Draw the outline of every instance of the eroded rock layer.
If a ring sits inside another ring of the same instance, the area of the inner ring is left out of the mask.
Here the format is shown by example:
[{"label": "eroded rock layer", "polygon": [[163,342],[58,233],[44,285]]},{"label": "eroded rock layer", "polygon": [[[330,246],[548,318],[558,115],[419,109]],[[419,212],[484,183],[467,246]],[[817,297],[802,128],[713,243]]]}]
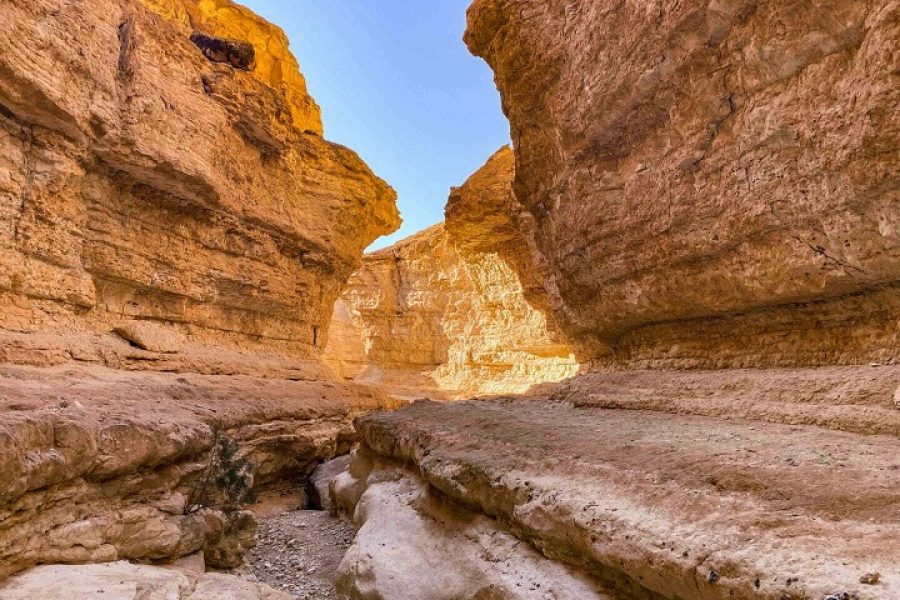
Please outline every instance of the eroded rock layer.
[{"label": "eroded rock layer", "polygon": [[227,0],[93,0],[75,3],[11,0],[0,5],[0,46],[0,235],[0,328],[11,331],[106,335],[122,320],[156,320],[204,345],[263,348],[302,358],[313,356],[324,341],[333,304],[345,279],[358,265],[364,247],[399,224],[393,193],[351,150],[323,141],[318,113],[280,30]]},{"label": "eroded rock layer", "polygon": [[525,243],[514,223],[511,189],[514,161],[510,148],[503,148],[449,197],[447,221],[365,257],[363,268],[354,274],[336,307],[325,359],[344,377],[386,385],[394,395],[408,396],[427,394],[440,397],[523,392],[537,384],[558,381],[577,373],[577,361],[540,309],[545,299]]},{"label": "eroded rock layer", "polygon": [[0,275],[0,578],[38,563],[170,559],[202,550],[210,567],[234,566],[254,539],[254,517],[244,509],[260,488],[284,479],[301,485],[316,463],[349,448],[354,414],[391,405],[385,397],[351,384],[329,382],[330,372],[318,362],[335,299],[369,242],[399,225],[393,192],[352,151],[323,139],[318,107],[309,95],[283,32],[228,0],[10,0],[0,3]]},{"label": "eroded rock layer", "polygon": [[348,449],[353,439],[352,417],[362,412],[391,406],[382,395],[352,384],[265,379],[253,377],[123,372],[104,368],[62,367],[52,368],[4,367],[0,373],[0,578],[35,564],[98,562],[121,560],[164,560],[203,551],[208,565],[230,568],[239,564],[244,550],[254,544],[255,520],[244,508],[260,488],[282,480],[303,481],[320,462]]},{"label": "eroded rock layer", "polygon": [[477,0],[469,10],[466,42],[491,65],[511,124],[516,156],[515,197],[529,215],[524,236],[533,240],[534,260],[547,274],[543,281],[554,315],[574,346],[585,356],[652,366],[749,366],[847,364],[896,359],[900,350],[898,298],[900,273],[900,131],[897,39],[900,35],[900,6],[893,0],[831,0],[815,3],[747,0],[613,3],[510,0]]},{"label": "eroded rock layer", "polygon": [[553,599],[608,600],[599,584],[570,566],[549,560],[532,547],[522,543],[493,520],[483,515],[476,515],[438,493],[412,470],[399,463],[376,457],[364,446],[353,453],[351,469],[333,482],[335,500],[352,515],[358,530],[353,544],[343,559],[338,572],[337,587],[340,598],[366,598],[372,600],[451,600],[461,598],[487,598],[499,600]]},{"label": "eroded rock layer", "polygon": [[[357,555],[348,554],[346,569],[356,568],[359,584],[389,591],[391,569],[360,551],[378,541],[399,559],[434,538],[459,532],[454,524],[429,532],[426,525],[435,515],[423,501],[413,502],[423,534],[399,535],[380,520],[381,488],[394,486],[403,502],[420,493],[407,480],[425,481],[431,493],[462,506],[460,522],[474,524],[487,517],[552,559],[602,583],[611,597],[621,600],[734,598],[738,600],[831,599],[886,600],[896,598],[900,583],[894,566],[900,562],[900,517],[900,470],[896,465],[900,442],[896,435],[863,435],[811,426],[643,411],[588,408],[531,399],[444,404],[422,401],[394,412],[368,415],[356,421],[369,467],[357,458],[348,475],[334,483],[337,498],[362,499],[355,514],[362,526]],[[391,461],[405,465],[400,476],[382,471],[361,485],[374,461]],[[543,598],[539,592],[496,587],[488,598]],[[479,544],[479,536],[472,535],[467,550]],[[555,597],[592,598],[585,594]],[[503,570],[502,554],[494,566]]]}]

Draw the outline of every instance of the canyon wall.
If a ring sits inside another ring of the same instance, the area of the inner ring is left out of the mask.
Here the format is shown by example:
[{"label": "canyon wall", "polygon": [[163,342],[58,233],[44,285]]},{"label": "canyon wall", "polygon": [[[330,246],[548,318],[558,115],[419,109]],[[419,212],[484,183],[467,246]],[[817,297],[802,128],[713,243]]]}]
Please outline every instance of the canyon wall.
[{"label": "canyon wall", "polygon": [[334,382],[319,360],[335,300],[348,276],[360,266],[364,247],[400,225],[393,191],[350,150],[323,140],[320,116],[282,31],[229,0],[6,0],[0,4],[0,294],[0,578],[38,563],[169,559],[202,551],[209,566],[234,567],[254,540],[255,520],[245,509],[258,489],[287,480],[301,484],[318,463],[350,448],[354,415],[392,405],[387,397],[357,385]]},{"label": "canyon wall", "polygon": [[532,295],[540,302],[543,293],[533,282],[531,264],[519,260],[528,255],[506,209],[512,206],[510,184],[513,174],[513,157],[509,148],[503,148],[451,195],[446,221],[389,247],[365,256],[363,268],[354,274],[337,304],[325,358],[339,374],[348,379],[377,384],[404,398],[428,395],[441,399],[481,394],[522,393],[537,384],[558,381],[575,374],[579,367],[568,346],[561,342],[542,311],[528,303]]},{"label": "canyon wall", "polygon": [[[355,422],[361,439],[347,473],[331,483],[335,504],[352,513],[360,532],[340,568],[342,587],[374,597],[394,597],[398,581],[431,597],[648,599],[889,600],[900,597],[899,539],[900,365],[900,57],[900,4],[895,0],[691,0],[681,1],[475,0],[468,13],[467,44],[492,67],[511,127],[515,156],[514,197],[499,202],[451,199],[446,230],[477,247],[481,223],[501,245],[532,304],[546,313],[588,368],[541,396],[446,403],[420,401],[390,413],[365,414]],[[420,577],[422,563],[462,574],[438,586]],[[534,563],[527,551],[511,560],[504,533],[541,552]],[[566,592],[547,585],[546,572],[564,566],[553,578]]]},{"label": "canyon wall", "polygon": [[203,346],[273,350],[297,358],[314,357],[325,338],[333,304],[345,279],[359,266],[363,248],[400,225],[393,192],[350,150],[323,140],[318,107],[308,94],[283,32],[228,0],[121,2],[94,0],[60,7],[59,2],[4,1],[0,14],[7,25],[0,34],[0,140],[3,165],[0,193],[0,325],[5,340],[37,332],[58,336],[65,355],[75,336],[106,336],[123,321],[150,321]]},{"label": "canyon wall", "polygon": [[579,353],[600,362],[649,366],[759,366],[878,362],[898,359],[900,347],[900,194],[898,54],[893,50],[900,31],[896,1],[835,0],[792,3],[751,0],[605,3],[509,0],[476,0],[469,10],[466,44],[492,67],[511,126],[516,156],[515,197],[530,217],[523,235],[533,240],[534,262],[545,270],[544,287],[555,318]]}]

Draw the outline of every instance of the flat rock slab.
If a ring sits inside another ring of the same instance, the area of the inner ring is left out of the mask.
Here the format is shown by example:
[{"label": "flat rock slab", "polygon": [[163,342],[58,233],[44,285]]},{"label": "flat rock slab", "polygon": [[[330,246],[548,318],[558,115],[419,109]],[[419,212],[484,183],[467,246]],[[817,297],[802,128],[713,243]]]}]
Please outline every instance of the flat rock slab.
[{"label": "flat rock slab", "polygon": [[100,598],[107,600],[290,600],[290,596],[275,590],[264,584],[244,580],[231,575],[219,573],[193,573],[178,569],[136,564],[123,561],[92,565],[49,565],[33,568],[0,584],[0,600],[93,600]]},{"label": "flat rock slab", "polygon": [[[728,598],[817,599],[845,592],[861,599],[900,598],[900,439],[894,436],[857,434],[814,427],[656,412],[583,408],[547,401],[475,401],[449,405],[423,401],[391,413],[371,414],[356,420],[364,444],[379,456],[415,465],[428,483],[444,495],[505,523],[517,536],[530,541],[548,556],[580,567],[626,598]],[[877,585],[862,584],[861,577],[876,572],[881,574]]]},{"label": "flat rock slab", "polygon": [[699,370],[642,370],[589,372],[567,380],[553,396],[558,399],[569,400],[574,406],[647,410],[730,418],[736,417],[795,425],[812,425],[856,433],[900,435],[900,365],[857,365],[805,368]]}]

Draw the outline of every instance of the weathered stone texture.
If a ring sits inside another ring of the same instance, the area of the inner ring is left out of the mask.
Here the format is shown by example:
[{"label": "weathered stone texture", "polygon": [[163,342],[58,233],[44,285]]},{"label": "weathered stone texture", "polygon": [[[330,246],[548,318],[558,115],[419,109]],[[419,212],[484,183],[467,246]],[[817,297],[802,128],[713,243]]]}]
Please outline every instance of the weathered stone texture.
[{"label": "weathered stone texture", "polygon": [[[352,417],[363,412],[392,406],[388,400],[376,392],[351,384],[315,381],[291,381],[251,377],[126,372],[96,367],[58,368],[3,367],[0,376],[0,578],[36,564],[102,562],[125,559],[166,560],[203,550],[208,565],[231,568],[239,564],[244,550],[254,544],[255,520],[240,501],[253,499],[242,494],[281,481],[303,482],[319,462],[348,451],[353,439]],[[218,477],[230,473],[243,483],[223,485]],[[233,444],[234,456],[224,461],[222,450]]]},{"label": "weathered stone texture", "polygon": [[478,394],[524,392],[535,384],[556,381],[575,374],[579,368],[568,347],[552,338],[544,314],[526,303],[519,279],[506,262],[495,253],[467,253],[456,246],[442,223],[386,249],[365,256],[363,268],[351,277],[347,288],[335,307],[335,316],[324,358],[345,378],[384,385],[396,396],[434,395],[442,398]]},{"label": "weathered stone texture", "polygon": [[[462,522],[473,524],[488,515],[548,556],[600,581],[619,600],[736,598],[740,600],[825,599],[894,600],[900,581],[893,566],[900,560],[898,507],[900,474],[895,463],[900,447],[895,421],[893,435],[873,435],[736,418],[676,415],[658,411],[610,410],[530,399],[449,403],[418,402],[390,413],[369,414],[356,420],[362,447],[348,475],[335,482],[335,491],[350,507],[361,496],[356,515],[362,527],[361,549],[379,537],[379,487],[397,486],[404,499],[418,492],[403,489],[403,478],[373,475],[365,486],[367,468],[358,458],[367,456],[369,465],[392,461],[402,463],[443,499],[458,502]],[[450,525],[435,532],[392,536],[388,528],[380,541],[399,558],[456,528]],[[358,580],[390,571],[376,559],[347,555],[361,566]],[[734,381],[736,374],[708,373],[709,387],[718,379]],[[882,574],[876,586],[861,581],[868,572]],[[426,520],[430,511],[419,501],[419,519]],[[769,374],[769,387],[779,387]],[[806,373],[814,385],[816,373]],[[519,598],[514,593],[497,598]]]},{"label": "weathered stone texture", "polygon": [[[530,234],[533,230],[533,218],[516,200],[511,189],[515,174],[515,157],[511,148],[506,146],[499,150],[461,186],[452,189],[445,208],[445,226],[457,247],[465,254],[497,254],[517,275],[528,303],[544,312],[550,312],[544,282],[549,275],[544,264],[533,260],[538,254],[533,248],[535,241]],[[555,330],[555,323],[551,317],[547,322],[556,337],[560,337]]]},{"label": "weathered stone texture", "polygon": [[[400,224],[392,190],[350,150],[323,140],[318,108],[310,97],[282,32],[229,0],[6,0],[0,4],[0,281],[0,578],[38,563],[169,559],[202,550],[211,567],[234,567],[253,540],[255,521],[245,508],[252,490],[284,478],[302,485],[316,463],[350,447],[353,414],[391,405],[384,396],[351,384],[337,384],[317,360],[340,288],[360,263],[364,247]],[[215,469],[217,452],[231,458]]]},{"label": "weathered stone texture", "polygon": [[0,597],[4,600],[79,600],[99,597],[108,600],[290,600],[291,596],[261,583],[247,581],[233,575],[221,573],[205,573],[201,570],[131,564],[123,560],[99,565],[48,565],[34,568],[0,585]]},{"label": "weathered stone texture", "polygon": [[[398,227],[393,191],[349,149],[323,141],[319,116],[281,31],[227,0],[112,1],[96,0],[75,3],[11,0],[0,5],[0,47],[0,271],[0,329],[104,336],[124,318],[158,321],[181,330],[199,344],[273,349],[302,359],[314,355],[325,336],[333,303],[344,281],[358,265],[362,251],[373,239]],[[256,64],[248,71],[208,59],[190,39],[193,32],[253,45]]]},{"label": "weathered stone texture", "polygon": [[516,206],[510,193],[515,161],[510,149],[504,146],[460,187],[452,189],[446,211],[447,221],[365,257],[363,268],[351,278],[349,285],[337,303],[325,358],[343,377],[387,385],[396,396],[416,396],[426,393],[443,398],[475,394],[520,393],[536,384],[559,381],[578,372],[577,360],[547,318],[544,292],[524,241],[514,220]]},{"label": "weathered stone texture", "polygon": [[410,468],[373,456],[367,447],[362,447],[352,455],[350,470],[335,480],[335,499],[352,517],[358,529],[354,542],[340,563],[336,582],[339,599],[364,598],[375,600],[455,600],[461,598],[489,598],[493,600],[538,600],[550,598],[588,600],[610,600],[598,583],[568,566],[548,559],[528,544],[523,544],[493,519],[472,513],[440,495]]},{"label": "weathered stone texture", "polygon": [[525,237],[536,240],[534,262],[546,269],[545,287],[555,318],[582,355],[696,366],[853,363],[897,359],[900,346],[898,283],[900,276],[900,91],[896,42],[900,34],[900,5],[894,0],[830,0],[815,3],[748,0],[614,3],[510,0],[477,0],[469,10],[466,43],[493,68],[512,130],[516,156],[515,196],[533,220],[525,226]]}]

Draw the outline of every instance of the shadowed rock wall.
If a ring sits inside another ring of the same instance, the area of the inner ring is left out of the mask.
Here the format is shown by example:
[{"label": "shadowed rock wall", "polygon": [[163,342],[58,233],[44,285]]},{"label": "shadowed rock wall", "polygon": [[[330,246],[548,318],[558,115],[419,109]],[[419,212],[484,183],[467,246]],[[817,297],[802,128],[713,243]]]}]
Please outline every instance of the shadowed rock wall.
[{"label": "shadowed rock wall", "polygon": [[805,365],[893,360],[898,357],[898,281],[900,277],[900,163],[896,40],[900,32],[898,5],[893,1],[832,0],[817,3],[744,0],[610,3],[508,0],[477,0],[469,10],[466,43],[492,66],[511,126],[516,155],[515,197],[531,218],[523,234],[535,240],[533,261],[545,269],[544,287],[557,322],[584,356],[648,366]]}]

